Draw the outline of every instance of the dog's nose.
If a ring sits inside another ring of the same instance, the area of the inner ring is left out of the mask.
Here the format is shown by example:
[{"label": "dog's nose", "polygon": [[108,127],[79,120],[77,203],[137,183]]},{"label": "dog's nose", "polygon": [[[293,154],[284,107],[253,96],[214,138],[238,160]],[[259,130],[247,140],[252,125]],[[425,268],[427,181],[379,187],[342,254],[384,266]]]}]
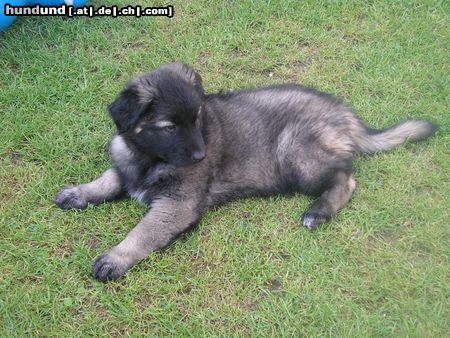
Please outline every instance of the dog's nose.
[{"label": "dog's nose", "polygon": [[204,159],[205,157],[205,151],[194,151],[191,156],[191,158],[194,162],[198,162]]}]

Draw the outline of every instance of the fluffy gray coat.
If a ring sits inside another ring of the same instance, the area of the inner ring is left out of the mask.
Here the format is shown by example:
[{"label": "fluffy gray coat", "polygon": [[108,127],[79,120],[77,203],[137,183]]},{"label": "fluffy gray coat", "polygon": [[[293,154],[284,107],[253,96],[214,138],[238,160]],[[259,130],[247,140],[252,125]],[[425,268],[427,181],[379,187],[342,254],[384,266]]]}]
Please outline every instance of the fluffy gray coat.
[{"label": "fluffy gray coat", "polygon": [[374,130],[365,126],[355,114],[336,97],[297,84],[277,85],[259,89],[204,95],[200,77],[191,67],[174,62],[130,81],[108,109],[117,127],[117,133],[110,144],[113,166],[94,181],[60,191],[55,198],[55,203],[62,208],[85,208],[89,203],[97,204],[124,196],[131,196],[150,206],[150,211],[130,232],[123,241],[106,252],[95,261],[93,271],[95,277],[101,280],[115,279],[122,275],[131,267],[150,253],[165,247],[180,234],[196,224],[207,208],[234,198],[252,195],[266,195],[298,192],[319,197],[302,216],[302,224],[311,230],[324,222],[348,203],[355,188],[352,162],[355,154],[389,150],[407,140],[417,141],[432,135],[435,125],[425,121],[408,120],[385,130]]}]

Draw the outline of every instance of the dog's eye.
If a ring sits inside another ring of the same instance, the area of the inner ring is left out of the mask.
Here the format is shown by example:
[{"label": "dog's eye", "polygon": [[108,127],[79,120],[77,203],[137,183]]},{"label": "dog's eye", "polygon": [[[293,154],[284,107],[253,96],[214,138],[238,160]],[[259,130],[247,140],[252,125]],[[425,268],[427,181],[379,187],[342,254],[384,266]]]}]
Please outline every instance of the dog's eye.
[{"label": "dog's eye", "polygon": [[175,125],[169,125],[165,127],[166,130],[170,132],[172,132],[176,130],[177,128],[177,126]]}]

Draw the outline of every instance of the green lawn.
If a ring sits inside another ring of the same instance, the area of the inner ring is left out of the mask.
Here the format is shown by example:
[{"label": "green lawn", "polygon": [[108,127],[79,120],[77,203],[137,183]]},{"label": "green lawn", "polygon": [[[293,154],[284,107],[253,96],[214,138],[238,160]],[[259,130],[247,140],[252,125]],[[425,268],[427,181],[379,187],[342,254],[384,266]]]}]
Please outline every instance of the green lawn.
[{"label": "green lawn", "polygon": [[[446,337],[450,336],[450,226],[449,222],[450,124],[449,100],[450,2],[441,1],[278,1],[240,1],[174,1],[174,18],[96,18],[22,17],[0,36],[0,336],[76,336],[103,335],[126,336],[213,336]],[[51,200],[61,186],[89,181],[110,165],[108,143],[115,130],[106,110],[126,80],[139,73],[177,59],[190,64],[202,74],[207,92],[295,81],[344,97],[371,127],[383,128],[407,117],[427,118],[441,126],[436,136],[420,144],[408,144],[389,153],[358,157],[356,164],[358,188],[351,202],[337,217],[313,233],[300,226],[300,216],[312,199],[302,196],[239,200],[208,212],[197,229],[179,239],[164,252],[154,254],[117,281],[104,284],[91,278],[92,259],[123,238],[147,209],[130,199],[77,211],[60,211]],[[93,0],[94,5],[130,4],[125,0]],[[139,0],[131,3],[145,5],[149,1]]]}]

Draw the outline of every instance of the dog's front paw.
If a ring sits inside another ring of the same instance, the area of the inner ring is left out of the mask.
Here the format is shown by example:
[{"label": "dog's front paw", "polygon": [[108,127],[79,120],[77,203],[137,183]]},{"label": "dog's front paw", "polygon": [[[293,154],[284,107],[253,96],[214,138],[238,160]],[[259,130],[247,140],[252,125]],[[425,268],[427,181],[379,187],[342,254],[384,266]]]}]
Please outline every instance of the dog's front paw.
[{"label": "dog's front paw", "polygon": [[74,187],[72,188],[66,188],[62,190],[55,196],[54,201],[57,206],[63,209],[84,209],[88,206],[88,201],[84,198],[82,193],[78,187]]},{"label": "dog's front paw", "polygon": [[95,278],[104,281],[112,280],[116,279],[120,277],[132,266],[132,262],[126,256],[119,253],[113,248],[106,252],[95,260],[93,267],[93,274]]},{"label": "dog's front paw", "polygon": [[328,216],[322,213],[313,211],[308,211],[303,214],[302,218],[302,222],[304,226],[311,230],[316,228],[317,226],[322,224],[326,222],[328,218]]}]

